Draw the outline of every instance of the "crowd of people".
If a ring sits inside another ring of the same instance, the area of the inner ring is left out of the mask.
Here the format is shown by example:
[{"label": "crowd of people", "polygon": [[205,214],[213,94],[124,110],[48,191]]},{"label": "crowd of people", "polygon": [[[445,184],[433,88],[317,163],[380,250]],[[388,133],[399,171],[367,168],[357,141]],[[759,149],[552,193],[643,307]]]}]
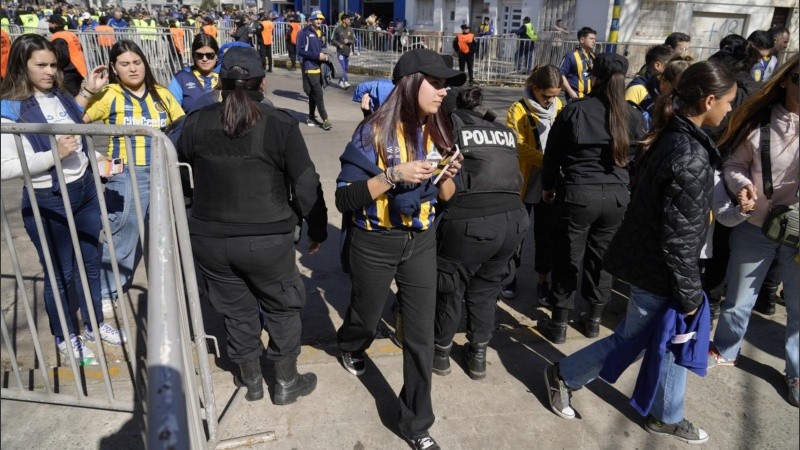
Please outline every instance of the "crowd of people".
[{"label": "crowd of people", "polygon": [[[587,338],[597,338],[614,276],[632,286],[626,316],[613,333],[548,367],[543,377],[552,411],[562,418],[573,419],[572,392],[599,377],[611,382],[645,351],[632,405],[644,416],[647,431],[695,444],[708,441],[708,434],[686,418],[683,403],[688,369],[703,376],[708,368],[735,365],[751,313],[759,303],[787,305],[785,369],[789,404],[799,406],[798,176],[799,57],[777,63],[790,38],[786,28],[725,37],[709,61],[696,62],[689,55],[691,36],[677,32],[647,51],[645,67],[626,84],[629,60],[614,53],[595,53],[596,32],[587,26],[577,31],[578,47],[565,53],[562,64],[532,66],[519,100],[508,106],[505,123],[479,111],[484,90],[471,83],[474,36],[466,26],[454,41],[460,71],[431,49],[414,49],[400,56],[390,79],[362,82],[353,95],[365,114],[343,150],[334,201],[342,216],[341,262],[351,281],[351,302],[336,336],[342,365],[351,375],[362,376],[392,282],[397,283],[398,341],[403,350],[403,386],[399,395],[399,430],[415,449],[439,449],[428,431],[435,419],[431,397],[432,375],[451,374],[451,350],[464,308],[467,318],[466,368],[471,379],[485,379],[498,297],[515,298],[521,271],[522,240],[532,226],[535,249],[536,303],[553,311],[536,325],[544,338],[563,344],[578,295],[590,304],[579,320]],[[108,65],[86,68],[66,30],[80,11],[68,6],[49,17],[50,41],[34,31],[14,39],[0,89],[3,122],[141,125],[174,134],[180,160],[193,167],[195,186],[187,195],[192,248],[209,303],[224,316],[229,358],[239,366],[236,383],[247,388],[246,400],[263,399],[261,330],[270,333],[265,357],[277,368],[272,403],[283,406],[315,391],[316,375],[297,371],[305,291],[295,260],[298,223],[306,221],[310,256],[327,240],[327,212],[321,183],[296,119],[264,98],[265,80],[273,65],[268,41],[253,49],[253,34],[260,35],[277,16],[235,18],[234,42],[219,44],[205,16],[191,47],[192,61],[164,87],[156,82],[143,48],[133,41],[118,38],[109,49]],[[30,171],[34,189],[23,189],[21,216],[45,271],[45,307],[59,352],[84,364],[97,363],[87,341],[123,346],[128,338],[112,324],[117,302],[129,288],[143,251],[135,204],[148,214],[151,138],[109,137],[106,153],[89,154],[85,137],[57,136],[55,150],[46,135],[25,135],[21,155],[12,136],[2,136],[2,180],[17,178]],[[316,10],[307,17],[291,14],[289,39],[301,59],[302,88],[309,98],[306,125],[332,129],[323,96],[325,66],[335,57],[347,71],[347,57],[358,48],[351,28],[362,17],[343,13],[330,43],[320,30],[324,15]],[[111,235],[101,240],[101,218],[90,158],[100,167]],[[69,287],[76,288],[85,333],[69,312]],[[77,229],[81,259],[77,259],[67,220],[70,213]],[[532,64],[527,47],[518,55],[521,69]],[[128,19],[114,11],[110,26],[127,26]],[[533,46],[535,30],[522,25]],[[43,230],[37,229],[36,209],[41,215]],[[77,272],[84,265],[87,287]],[[338,86],[350,87],[346,74]],[[65,194],[73,209],[63,208]]]}]

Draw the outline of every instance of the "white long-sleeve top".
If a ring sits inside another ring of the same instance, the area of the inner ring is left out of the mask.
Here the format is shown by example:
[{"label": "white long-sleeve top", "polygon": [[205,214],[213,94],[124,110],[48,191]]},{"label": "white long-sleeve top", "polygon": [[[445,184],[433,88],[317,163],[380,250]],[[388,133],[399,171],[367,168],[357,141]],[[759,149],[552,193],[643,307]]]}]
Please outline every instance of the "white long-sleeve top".
[{"label": "white long-sleeve top", "polygon": [[[55,165],[53,151],[35,152],[31,144],[26,137],[22,135],[22,145],[35,189],[50,188],[52,184],[51,175],[47,172]],[[15,138],[13,134],[4,133],[0,139],[0,177],[3,181],[22,177],[23,173]],[[50,93],[36,93],[35,97],[48,123],[59,124],[70,124],[75,123],[69,116],[64,106],[56,96]],[[84,174],[88,164],[87,154],[82,150],[82,144],[79,140],[78,150],[73,154],[61,160],[66,182],[69,183],[78,179]],[[13,123],[13,121],[3,118],[2,123]]]}]

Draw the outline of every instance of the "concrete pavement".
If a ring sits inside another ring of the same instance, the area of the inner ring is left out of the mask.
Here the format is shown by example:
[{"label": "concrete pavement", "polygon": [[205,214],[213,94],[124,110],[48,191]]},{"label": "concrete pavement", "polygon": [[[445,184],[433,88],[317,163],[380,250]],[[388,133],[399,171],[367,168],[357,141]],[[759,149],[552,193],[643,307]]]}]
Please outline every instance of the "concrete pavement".
[{"label": "concrete pavement", "polygon": [[[319,254],[308,256],[304,239],[297,254],[307,291],[300,371],[312,371],[318,375],[318,390],[294,404],[277,408],[267,399],[242,405],[231,411],[221,437],[230,438],[274,429],[277,440],[252,447],[262,449],[408,449],[396,432],[397,395],[402,385],[402,352],[386,338],[377,339],[370,350],[366,375],[356,378],[345,371],[336,360],[335,331],[341,324],[349,301],[349,281],[339,268],[338,239],[341,217],[334,207],[334,182],[339,169],[338,157],[362,116],[357,104],[351,100],[352,93],[332,86],[324,91],[333,131],[300,125],[322,181],[329,210],[329,237]],[[549,411],[542,374],[546,365],[591,343],[572,327],[565,344],[556,346],[544,340],[532,326],[547,312],[535,306],[533,277],[522,277],[517,298],[499,302],[498,329],[489,347],[487,380],[473,382],[465,373],[461,355],[465,334],[457,334],[453,373],[445,378],[434,375],[433,402],[437,419],[430,432],[444,449],[531,448],[684,448],[677,440],[649,435],[643,427],[644,420],[628,404],[639,366],[629,369],[614,386],[597,380],[575,394],[573,403],[581,417],[568,422]],[[779,305],[777,315],[767,318],[754,313],[738,367],[714,368],[705,379],[689,375],[686,400],[686,417],[709,432],[708,448],[800,448],[798,409],[787,404],[782,376],[785,309]],[[144,417],[140,415],[2,400],[2,448],[141,448]],[[268,97],[277,105],[294,111],[303,123],[307,109],[299,73],[276,68],[268,78]],[[223,355],[222,361],[212,357],[218,411],[222,410],[235,389]],[[486,106],[495,110],[501,122],[509,105],[522,95],[519,89],[487,88]],[[625,312],[625,285],[619,284],[604,320],[601,337],[609,334]],[[204,320],[208,331],[218,336],[224,349],[220,317],[207,307]],[[522,273],[533,274],[532,237],[526,241]],[[385,307],[386,330],[392,327],[391,297]],[[5,182],[2,189],[7,206],[13,196]],[[366,77],[350,76],[353,86]],[[136,284],[145,280],[141,269]],[[125,396],[124,386],[116,393]],[[269,380],[271,369],[264,366]]]}]

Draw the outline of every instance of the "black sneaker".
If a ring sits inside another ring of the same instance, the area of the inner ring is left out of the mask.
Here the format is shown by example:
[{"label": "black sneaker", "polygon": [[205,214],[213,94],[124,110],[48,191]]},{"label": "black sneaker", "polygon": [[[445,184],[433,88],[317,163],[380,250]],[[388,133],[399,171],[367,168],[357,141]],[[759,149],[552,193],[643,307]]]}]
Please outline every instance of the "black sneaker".
[{"label": "black sneaker", "polygon": [[341,362],[346,370],[354,375],[359,376],[365,373],[365,363],[363,353],[342,352],[341,357]]},{"label": "black sneaker", "polygon": [[421,437],[408,439],[409,443],[413,449],[418,450],[440,450],[440,446],[436,443],[434,439],[428,435],[426,435]]},{"label": "black sneaker", "polygon": [[547,367],[545,374],[545,379],[548,392],[548,399],[550,404],[551,410],[561,417],[567,419],[574,419],[576,415],[574,410],[571,405],[571,391],[560,377],[557,363]]},{"label": "black sneaker", "polygon": [[537,283],[537,293],[538,301],[539,305],[546,307],[552,307],[550,300],[550,288],[546,281],[542,283]]},{"label": "black sneaker", "polygon": [[707,433],[702,429],[695,426],[686,419],[674,424],[666,424],[657,419],[652,416],[648,416],[646,423],[646,427],[647,431],[653,434],[672,436],[683,442],[690,444],[702,444],[708,441],[709,437]]},{"label": "black sneaker", "polygon": [[311,117],[308,117],[306,121],[306,125],[310,127],[314,127],[318,125],[319,123],[315,118]]}]

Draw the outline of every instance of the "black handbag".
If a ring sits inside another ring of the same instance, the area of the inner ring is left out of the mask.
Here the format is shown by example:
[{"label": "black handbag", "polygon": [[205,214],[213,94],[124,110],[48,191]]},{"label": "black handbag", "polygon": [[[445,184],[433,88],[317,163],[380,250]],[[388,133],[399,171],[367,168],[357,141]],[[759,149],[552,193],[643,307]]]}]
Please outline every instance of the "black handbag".
[{"label": "black handbag", "polygon": [[762,227],[763,234],[769,239],[775,242],[795,248],[800,248],[800,221],[798,209],[785,205],[771,205],[771,199],[773,192],[770,153],[770,131],[771,109],[768,109],[761,123],[760,134],[760,151],[762,167],[762,175],[765,196],[770,203],[770,208]]}]

